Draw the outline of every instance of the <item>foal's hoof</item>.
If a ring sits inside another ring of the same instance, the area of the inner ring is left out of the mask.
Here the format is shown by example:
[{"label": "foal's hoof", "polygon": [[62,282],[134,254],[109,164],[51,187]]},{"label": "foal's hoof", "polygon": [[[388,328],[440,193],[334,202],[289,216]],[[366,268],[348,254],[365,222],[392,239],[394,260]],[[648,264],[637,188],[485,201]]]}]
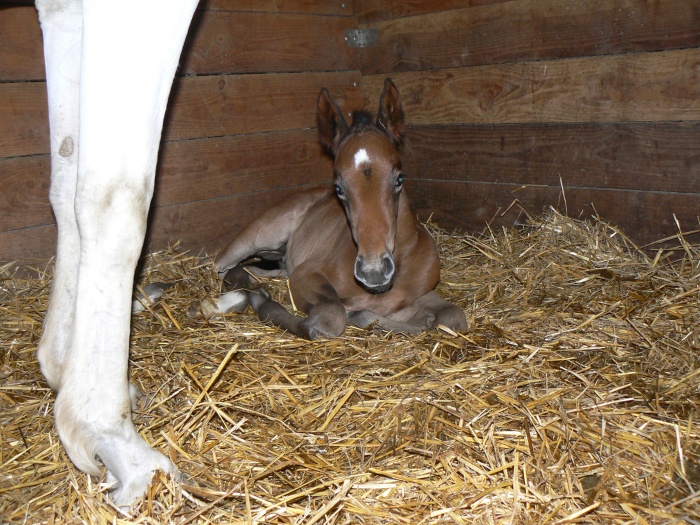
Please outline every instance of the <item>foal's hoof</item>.
[{"label": "foal's hoof", "polygon": [[148,308],[144,305],[149,305],[153,303],[158,299],[163,296],[166,291],[174,285],[171,283],[153,282],[155,283],[150,283],[142,287],[143,294],[137,289],[134,293],[134,298],[132,302],[132,314],[140,313]]},{"label": "foal's hoof", "polygon": [[459,307],[448,307],[437,313],[435,325],[439,324],[443,325],[456,332],[465,332],[468,328],[468,323],[464,313]]},{"label": "foal's hoof", "polygon": [[210,305],[210,299],[206,299],[203,301],[195,301],[190,304],[187,310],[187,316],[191,319],[197,319],[202,317],[206,318],[209,316],[204,313],[208,310],[207,305]]},{"label": "foal's hoof", "polygon": [[130,479],[123,483],[119,481],[108,471],[105,482],[113,485],[109,495],[114,504],[121,509],[126,511],[136,503],[141,496],[145,495],[154,478],[158,470],[169,476],[176,483],[181,483],[181,475],[175,466],[166,458],[162,456],[161,464],[156,464],[153,470],[142,469],[138,472],[134,473]]},{"label": "foal's hoof", "polygon": [[195,301],[189,307],[187,313],[190,318],[195,319],[201,317],[207,319],[215,314],[223,314],[232,312],[241,313],[248,307],[248,293],[242,290],[235,290],[221,295],[215,300],[208,298],[202,301]]},{"label": "foal's hoof", "polygon": [[260,287],[249,292],[248,297],[249,302],[252,308],[257,312],[264,303],[271,301],[271,296],[264,288]]},{"label": "foal's hoof", "polygon": [[252,280],[250,276],[242,265],[239,264],[224,274],[223,278],[224,290],[232,290],[245,289],[251,284]]}]

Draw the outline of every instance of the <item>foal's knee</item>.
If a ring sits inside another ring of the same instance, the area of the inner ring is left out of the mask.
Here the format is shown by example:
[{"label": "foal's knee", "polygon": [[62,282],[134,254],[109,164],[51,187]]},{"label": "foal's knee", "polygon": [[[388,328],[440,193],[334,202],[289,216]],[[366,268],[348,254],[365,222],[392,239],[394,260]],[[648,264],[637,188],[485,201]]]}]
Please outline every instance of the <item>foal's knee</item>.
[{"label": "foal's knee", "polygon": [[456,331],[464,331],[469,327],[463,310],[455,305],[449,305],[437,311],[434,326],[437,327],[438,323]]},{"label": "foal's knee", "polygon": [[304,323],[308,338],[312,340],[321,337],[339,337],[344,331],[347,324],[346,313],[342,304],[338,303],[321,303],[312,307],[309,312],[308,316]]}]

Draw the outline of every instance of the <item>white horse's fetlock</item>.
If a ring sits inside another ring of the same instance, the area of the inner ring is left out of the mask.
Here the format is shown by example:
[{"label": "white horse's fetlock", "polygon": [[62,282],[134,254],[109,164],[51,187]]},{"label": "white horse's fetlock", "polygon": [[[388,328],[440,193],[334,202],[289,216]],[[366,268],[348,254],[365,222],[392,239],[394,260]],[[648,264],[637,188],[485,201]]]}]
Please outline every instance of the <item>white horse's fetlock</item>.
[{"label": "white horse's fetlock", "polygon": [[133,412],[140,408],[141,403],[145,404],[145,400],[143,392],[135,385],[131,381],[129,384],[129,389],[130,403],[132,412]]}]

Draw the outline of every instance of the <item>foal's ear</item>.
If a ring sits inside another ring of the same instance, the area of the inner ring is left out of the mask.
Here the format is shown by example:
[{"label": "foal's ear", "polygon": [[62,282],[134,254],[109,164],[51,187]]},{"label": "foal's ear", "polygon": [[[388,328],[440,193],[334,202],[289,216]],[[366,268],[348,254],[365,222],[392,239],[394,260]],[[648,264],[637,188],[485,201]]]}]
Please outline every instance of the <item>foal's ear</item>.
[{"label": "foal's ear", "polygon": [[390,78],[385,79],[384,89],[380,101],[380,106],[377,121],[377,127],[387,132],[397,146],[402,141],[404,134],[404,115],[401,104],[399,92],[397,88]]},{"label": "foal's ear", "polygon": [[323,88],[320,93],[318,100],[318,112],[317,116],[320,142],[334,157],[337,153],[338,148],[342,139],[348,131],[348,126],[339,107],[332,99],[327,89]]}]

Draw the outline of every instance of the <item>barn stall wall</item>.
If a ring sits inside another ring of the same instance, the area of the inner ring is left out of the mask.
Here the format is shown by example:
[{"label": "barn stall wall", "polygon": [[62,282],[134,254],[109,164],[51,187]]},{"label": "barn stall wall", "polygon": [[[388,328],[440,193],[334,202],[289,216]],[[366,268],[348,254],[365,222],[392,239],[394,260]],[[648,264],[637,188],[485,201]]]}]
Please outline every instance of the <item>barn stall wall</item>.
[{"label": "barn stall wall", "polygon": [[[166,119],[148,241],[149,248],[158,249],[177,239],[193,251],[215,251],[247,220],[293,189],[328,180],[331,166],[316,142],[315,102],[320,87],[327,86],[348,111],[365,106],[376,109],[383,79],[391,75],[401,91],[409,124],[403,159],[414,206],[424,218],[431,214],[439,225],[478,232],[488,220],[494,225],[511,224],[517,219],[518,205],[501,215],[516,200],[533,213],[553,204],[573,216],[597,214],[618,225],[640,244],[676,233],[675,215],[686,230],[696,229],[700,186],[700,2],[696,0],[657,1],[645,0],[588,1],[560,0],[322,1],[208,0],[200,6],[184,51]],[[49,175],[48,130],[41,35],[33,6],[0,9],[0,261],[51,258],[55,248],[55,224],[48,200]],[[359,27],[377,29],[378,43],[371,47],[355,49],[345,46],[345,30]]]},{"label": "barn stall wall", "polygon": [[[226,244],[231,233],[291,190],[331,179],[331,162],[322,152],[316,136],[316,100],[321,87],[326,86],[344,107],[361,107],[360,78],[354,51],[344,45],[345,30],[356,26],[351,5],[336,1],[298,0],[285,2],[213,0],[203,2],[195,17],[172,91],[164,129],[147,243],[154,250],[180,239],[186,248],[213,252]],[[0,261],[44,259],[54,255],[56,228],[48,197],[50,171],[46,93],[41,34],[35,9],[28,6],[0,10],[0,201]]]},{"label": "barn stall wall", "polygon": [[[646,243],[677,232],[674,213],[686,231],[698,228],[700,173],[700,3],[696,0],[663,1],[651,0],[483,0],[407,1],[355,0],[355,12],[362,26],[379,29],[379,46],[360,50],[364,92],[373,97],[384,76],[391,75],[403,93],[409,125],[403,165],[412,183],[413,206],[442,225],[478,232],[488,220],[497,225],[514,224],[519,206],[500,216],[516,199],[531,212],[539,213],[545,205],[557,205],[573,217],[599,215],[620,227],[638,243]],[[560,196],[563,183],[566,202]]]}]

